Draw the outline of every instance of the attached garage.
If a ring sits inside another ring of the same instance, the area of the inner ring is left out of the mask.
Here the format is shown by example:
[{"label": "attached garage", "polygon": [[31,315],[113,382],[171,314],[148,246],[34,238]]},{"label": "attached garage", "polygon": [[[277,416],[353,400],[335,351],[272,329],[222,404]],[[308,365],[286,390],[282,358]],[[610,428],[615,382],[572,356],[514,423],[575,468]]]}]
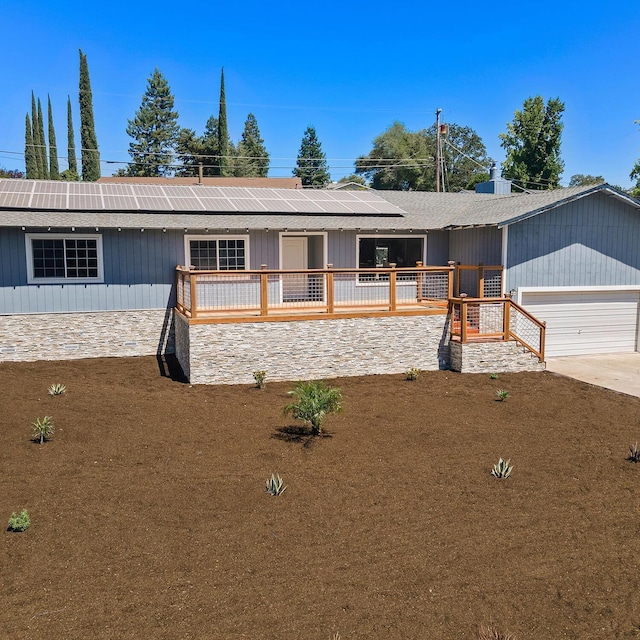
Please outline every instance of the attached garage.
[{"label": "attached garage", "polygon": [[606,353],[624,353],[638,350],[639,311],[640,307],[640,287],[591,288],[583,287],[577,288],[547,287],[542,289],[521,288],[518,294],[519,303],[536,318],[546,322],[546,336],[545,357]]}]

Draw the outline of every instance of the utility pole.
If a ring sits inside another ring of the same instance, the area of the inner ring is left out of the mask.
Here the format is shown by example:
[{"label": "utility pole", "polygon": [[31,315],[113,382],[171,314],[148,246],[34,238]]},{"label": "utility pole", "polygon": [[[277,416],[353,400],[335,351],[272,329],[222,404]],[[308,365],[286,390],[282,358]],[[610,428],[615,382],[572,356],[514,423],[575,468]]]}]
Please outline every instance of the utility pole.
[{"label": "utility pole", "polygon": [[442,110],[439,107],[436,111],[436,145],[435,158],[436,170],[435,174],[436,192],[440,192],[440,181],[441,159],[441,153],[440,130],[440,114]]}]

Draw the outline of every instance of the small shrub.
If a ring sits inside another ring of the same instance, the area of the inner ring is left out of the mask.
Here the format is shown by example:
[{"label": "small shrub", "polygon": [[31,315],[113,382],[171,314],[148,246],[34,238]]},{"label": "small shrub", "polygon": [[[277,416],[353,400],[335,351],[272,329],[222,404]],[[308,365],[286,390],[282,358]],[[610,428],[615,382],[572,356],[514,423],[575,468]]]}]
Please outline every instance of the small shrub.
[{"label": "small shrub", "polygon": [[37,441],[41,444],[50,438],[54,431],[52,418],[48,415],[43,418],[38,418],[32,423],[33,433],[33,440]]},{"label": "small shrub", "polygon": [[298,382],[293,390],[289,390],[289,394],[295,396],[296,400],[284,407],[285,415],[291,414],[295,418],[307,422],[311,425],[313,436],[322,433],[322,423],[328,414],[341,411],[341,405],[342,395],[339,389],[327,386],[323,381],[311,381],[307,382]]},{"label": "small shrub", "polygon": [[262,370],[257,370],[253,372],[253,376],[256,383],[257,388],[261,389],[265,387],[266,371]]},{"label": "small shrub", "polygon": [[504,633],[500,631],[494,627],[481,627],[478,636],[478,640],[516,640],[512,634],[508,633]]},{"label": "small shrub", "polygon": [[412,367],[405,372],[405,376],[406,380],[408,380],[413,381],[417,379],[420,373],[420,370]]},{"label": "small shrub", "polygon": [[498,379],[498,374],[496,373],[491,373],[489,377],[490,377],[491,380],[495,380]]},{"label": "small shrub", "polygon": [[23,509],[20,514],[12,513],[9,519],[8,524],[8,530],[14,532],[21,532],[26,530],[30,525],[30,519],[26,509]]},{"label": "small shrub", "polygon": [[287,488],[284,484],[283,479],[277,473],[276,475],[272,474],[270,479],[266,480],[265,492],[270,495],[277,496],[281,495],[285,490]]},{"label": "small shrub", "polygon": [[630,450],[629,455],[627,459],[635,463],[636,463],[640,462],[640,451],[638,448],[638,443],[636,442],[635,444],[631,444],[630,446]]},{"label": "small shrub", "polygon": [[496,465],[494,465],[491,473],[494,477],[499,478],[508,478],[512,471],[513,467],[510,463],[510,459],[505,462],[501,457]]},{"label": "small shrub", "polygon": [[60,383],[54,383],[49,387],[48,391],[50,395],[54,396],[58,396],[64,394],[66,391],[66,386]]},{"label": "small shrub", "polygon": [[507,398],[509,396],[509,392],[507,390],[501,389],[497,391],[496,390],[497,400],[497,401],[504,402]]}]

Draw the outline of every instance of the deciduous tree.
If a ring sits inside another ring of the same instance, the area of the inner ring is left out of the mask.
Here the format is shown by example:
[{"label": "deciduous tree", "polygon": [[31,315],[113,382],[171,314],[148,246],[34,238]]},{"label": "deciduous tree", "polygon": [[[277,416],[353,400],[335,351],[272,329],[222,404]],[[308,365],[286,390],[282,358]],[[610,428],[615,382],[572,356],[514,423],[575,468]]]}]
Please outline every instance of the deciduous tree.
[{"label": "deciduous tree", "polygon": [[330,176],[325,154],[322,150],[321,144],[318,138],[314,126],[308,126],[303,137],[297,159],[296,167],[293,171],[293,175],[300,178],[303,186],[322,187],[326,185],[330,180]]},{"label": "deciduous tree", "polygon": [[174,99],[167,81],[157,68],[149,79],[141,105],[133,120],[128,120],[127,134],[135,140],[128,146],[132,160],[127,173],[131,176],[163,176],[171,173],[173,157],[179,131],[177,111],[173,111]]},{"label": "deciduous tree", "polygon": [[82,173],[83,181],[96,181],[100,176],[100,162],[93,110],[91,85],[86,55],[79,49],[80,61],[79,86],[80,120]]},{"label": "deciduous tree", "polygon": [[[636,181],[636,185],[632,187],[631,191],[631,195],[635,197],[640,198],[640,158],[635,164],[630,174],[630,178]],[[640,125],[640,120],[636,120],[635,123]]]},{"label": "deciduous tree", "polygon": [[569,187],[578,186],[584,186],[600,184],[605,182],[605,179],[601,176],[595,176],[588,174],[575,174],[570,177]]},{"label": "deciduous tree", "polygon": [[513,121],[507,124],[507,132],[500,134],[501,144],[507,154],[503,167],[503,175],[525,188],[536,190],[557,188],[564,166],[560,153],[563,125],[561,119],[566,106],[557,98],[548,100],[546,104],[540,95],[524,100],[523,110],[516,110]]}]

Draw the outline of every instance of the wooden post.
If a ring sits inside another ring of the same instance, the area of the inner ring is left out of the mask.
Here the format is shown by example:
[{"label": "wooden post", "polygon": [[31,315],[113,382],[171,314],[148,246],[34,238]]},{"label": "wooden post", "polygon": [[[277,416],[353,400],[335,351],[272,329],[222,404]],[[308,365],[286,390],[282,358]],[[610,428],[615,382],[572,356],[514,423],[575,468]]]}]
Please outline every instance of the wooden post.
[{"label": "wooden post", "polygon": [[[260,274],[260,315],[264,316],[268,315],[268,275],[266,272]],[[265,272],[267,268],[267,264],[261,264],[261,269]]]},{"label": "wooden post", "polygon": [[448,261],[448,266],[449,264],[450,269],[448,273],[448,298],[451,299],[454,295],[454,284],[455,262],[453,261]]},{"label": "wooden post", "polygon": [[504,335],[503,339],[508,342],[510,335],[510,317],[511,299],[505,299],[503,303],[503,333]]},{"label": "wooden post", "polygon": [[197,315],[197,277],[195,271],[189,271],[190,285],[191,318],[195,318]]},{"label": "wooden post", "polygon": [[540,322],[543,326],[540,332],[540,359],[543,363],[545,360],[545,345],[546,325],[546,321]]},{"label": "wooden post", "polygon": [[460,274],[461,276],[460,262],[458,262],[456,267],[455,282],[455,289],[454,296],[459,297],[461,293],[460,288]]},{"label": "wooden post", "polygon": [[395,270],[396,266],[396,263],[390,263],[389,265],[392,270],[389,274],[389,312],[396,312],[397,295],[396,297],[396,274]]},{"label": "wooden post", "polygon": [[327,266],[326,280],[327,294],[327,314],[334,314],[334,281],[333,264],[329,263]]},{"label": "wooden post", "polygon": [[418,270],[416,279],[417,285],[416,299],[419,303],[423,298],[422,294],[423,286],[423,273],[421,269],[423,265],[422,261],[417,261],[416,266]]},{"label": "wooden post", "polygon": [[467,339],[467,313],[466,294],[460,294],[461,303],[460,304],[460,329],[461,343],[466,343]]},{"label": "wooden post", "polygon": [[478,265],[478,297],[483,299],[484,295],[484,266],[481,261]]}]

